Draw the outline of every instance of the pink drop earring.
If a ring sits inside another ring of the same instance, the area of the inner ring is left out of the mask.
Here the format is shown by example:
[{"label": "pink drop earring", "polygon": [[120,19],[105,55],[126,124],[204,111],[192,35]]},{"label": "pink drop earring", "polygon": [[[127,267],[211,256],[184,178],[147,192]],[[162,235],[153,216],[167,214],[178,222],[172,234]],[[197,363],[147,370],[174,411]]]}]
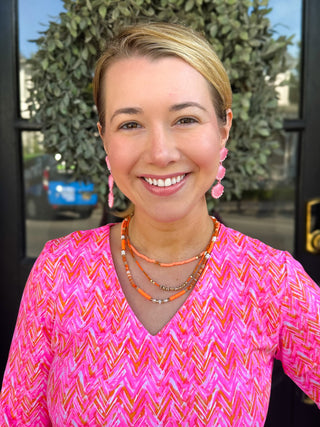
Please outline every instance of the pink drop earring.
[{"label": "pink drop earring", "polygon": [[211,194],[213,198],[217,199],[221,197],[224,191],[224,187],[221,183],[221,180],[224,178],[226,170],[222,165],[222,163],[226,158],[228,153],[228,149],[224,147],[220,152],[220,161],[217,175],[216,179],[218,180],[217,184],[212,187]]},{"label": "pink drop earring", "polygon": [[108,184],[109,188],[108,199],[108,205],[111,209],[112,208],[114,203],[114,199],[113,190],[114,180],[112,176],[110,164],[108,157],[107,155],[105,159],[109,171]]}]

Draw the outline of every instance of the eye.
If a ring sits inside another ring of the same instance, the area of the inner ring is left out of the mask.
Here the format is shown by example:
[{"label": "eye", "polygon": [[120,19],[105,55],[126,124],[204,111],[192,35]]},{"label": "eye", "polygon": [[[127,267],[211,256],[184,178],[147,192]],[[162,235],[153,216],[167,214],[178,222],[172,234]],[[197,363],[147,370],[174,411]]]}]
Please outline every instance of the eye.
[{"label": "eye", "polygon": [[196,118],[192,117],[182,117],[184,118],[180,118],[176,123],[176,124],[181,125],[187,125],[197,123],[199,122]]},{"label": "eye", "polygon": [[128,130],[140,128],[141,127],[137,122],[133,121],[129,122],[126,122],[120,125],[119,128],[120,129]]}]

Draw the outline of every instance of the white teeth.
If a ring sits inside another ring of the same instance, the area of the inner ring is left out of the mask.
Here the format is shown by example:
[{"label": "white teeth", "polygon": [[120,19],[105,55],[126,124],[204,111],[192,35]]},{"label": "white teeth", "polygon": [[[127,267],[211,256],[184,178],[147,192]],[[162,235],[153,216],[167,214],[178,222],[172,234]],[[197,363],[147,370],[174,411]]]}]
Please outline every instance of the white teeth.
[{"label": "white teeth", "polygon": [[160,187],[168,187],[175,184],[180,182],[185,176],[186,175],[182,175],[175,177],[171,178],[161,179],[143,178],[151,185],[152,185]]}]

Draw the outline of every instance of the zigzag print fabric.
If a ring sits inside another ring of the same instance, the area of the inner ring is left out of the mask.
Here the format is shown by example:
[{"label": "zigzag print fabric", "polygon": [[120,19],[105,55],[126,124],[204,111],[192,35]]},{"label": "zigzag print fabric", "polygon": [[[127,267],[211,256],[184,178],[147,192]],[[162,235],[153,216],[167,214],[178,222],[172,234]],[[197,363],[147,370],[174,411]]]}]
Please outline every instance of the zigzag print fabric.
[{"label": "zigzag print fabric", "polygon": [[76,233],[48,243],[33,268],[23,295],[2,389],[0,419],[0,426],[91,426],[171,426],[207,426],[226,427],[263,426],[268,408],[273,360],[280,359],[287,374],[320,406],[320,289],[289,254],[274,249],[221,225],[217,241],[203,274],[189,298],[167,325],[155,337],[149,334],[134,315],[125,298],[115,272],[109,244],[109,225],[95,230]]}]

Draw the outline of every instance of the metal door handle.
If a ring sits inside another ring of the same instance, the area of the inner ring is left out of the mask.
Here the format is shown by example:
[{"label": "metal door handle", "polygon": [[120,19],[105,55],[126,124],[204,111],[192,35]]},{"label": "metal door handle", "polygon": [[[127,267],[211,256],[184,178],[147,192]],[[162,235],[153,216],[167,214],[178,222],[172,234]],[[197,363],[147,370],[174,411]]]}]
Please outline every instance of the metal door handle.
[{"label": "metal door handle", "polygon": [[306,219],[306,250],[311,253],[320,253],[320,198],[316,198],[318,199],[313,199],[307,202]]}]

